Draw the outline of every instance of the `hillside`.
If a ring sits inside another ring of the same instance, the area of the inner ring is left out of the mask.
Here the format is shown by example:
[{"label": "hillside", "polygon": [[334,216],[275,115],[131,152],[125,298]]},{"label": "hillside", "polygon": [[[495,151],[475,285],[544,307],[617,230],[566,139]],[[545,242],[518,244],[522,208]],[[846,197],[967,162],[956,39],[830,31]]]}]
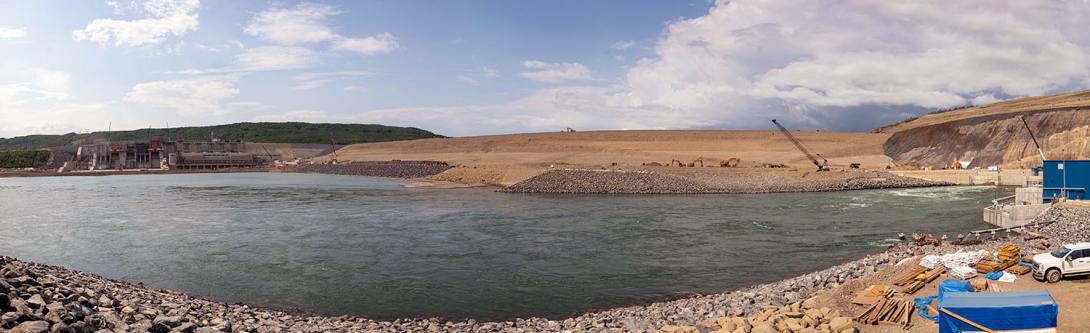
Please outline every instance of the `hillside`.
[{"label": "hillside", "polygon": [[[782,163],[800,170],[799,176],[813,166],[779,132],[770,131],[632,130],[628,131],[598,131],[567,133],[537,133],[419,140],[410,141],[356,144],[340,149],[337,154],[338,160],[441,160],[460,167],[440,175],[439,180],[509,185],[537,174],[551,166],[562,168],[588,168],[647,169],[646,163],[669,164],[672,159],[686,161],[702,158],[707,166],[717,165],[720,159],[739,158],[744,168],[683,168],[651,167],[672,172],[713,172],[717,173],[766,171],[773,170],[758,167],[765,163]],[[887,134],[820,132],[793,132],[814,151],[825,156],[834,167],[844,168],[851,163],[862,163],[865,167],[884,168],[890,160],[882,153],[882,143],[888,138]]]},{"label": "hillside", "polygon": [[1048,158],[1090,158],[1090,90],[1046,96],[1023,98],[981,106],[925,115],[917,119],[882,128],[876,131],[890,134],[889,140],[884,145],[884,152],[898,163],[913,166],[927,166],[938,167],[950,165],[954,160],[972,160],[975,167],[1001,166],[1011,168],[1020,168],[1039,164],[1040,158],[1029,135],[1018,116],[1024,116],[1036,135]]},{"label": "hillside", "polygon": [[0,138],[0,150],[21,149],[35,149],[68,146],[89,143],[97,139],[126,140],[147,140],[152,138],[169,137],[174,139],[183,138],[190,140],[208,140],[213,133],[216,138],[228,140],[244,140],[250,142],[302,143],[311,144],[329,144],[331,139],[338,144],[393,141],[443,137],[425,130],[409,127],[399,127],[369,124],[339,124],[294,122],[264,123],[239,123],[211,126],[141,129],[137,130],[55,135],[32,135],[9,138]]},{"label": "hillside", "polygon": [[884,127],[874,130],[880,133],[892,133],[904,131],[911,129],[975,118],[991,116],[999,116],[1037,111],[1052,111],[1078,109],[1090,107],[1090,90],[1086,90],[1045,96],[1029,97],[999,102],[976,107],[962,108],[944,112],[933,112],[915,119]]}]

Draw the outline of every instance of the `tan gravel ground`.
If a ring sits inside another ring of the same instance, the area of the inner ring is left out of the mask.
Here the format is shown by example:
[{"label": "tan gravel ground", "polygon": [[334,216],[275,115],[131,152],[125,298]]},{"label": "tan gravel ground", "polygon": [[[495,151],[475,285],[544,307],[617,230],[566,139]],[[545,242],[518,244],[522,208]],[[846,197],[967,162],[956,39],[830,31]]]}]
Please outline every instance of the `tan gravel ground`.
[{"label": "tan gravel ground", "polygon": [[[629,170],[653,169],[668,172],[700,172],[722,177],[731,177],[737,173],[770,173],[785,177],[815,177],[812,164],[778,131],[767,131],[708,131],[680,130],[600,131],[565,133],[539,133],[415,140],[408,141],[356,144],[340,149],[337,154],[338,160],[439,160],[459,167],[432,178],[436,180],[476,183],[484,182],[499,185],[512,185],[551,167],[581,169],[609,168]],[[861,163],[864,168],[884,169],[890,159],[884,155],[882,146],[888,134],[810,131],[792,133],[815,153],[823,155],[834,168],[847,168],[850,163]],[[653,167],[644,165],[650,163],[668,164],[674,159],[687,162],[698,159],[704,159],[704,168]],[[741,159],[740,169],[718,168],[718,162],[731,158]],[[787,164],[788,169],[771,169],[762,167],[766,163]],[[332,158],[328,155],[315,161]]]}]

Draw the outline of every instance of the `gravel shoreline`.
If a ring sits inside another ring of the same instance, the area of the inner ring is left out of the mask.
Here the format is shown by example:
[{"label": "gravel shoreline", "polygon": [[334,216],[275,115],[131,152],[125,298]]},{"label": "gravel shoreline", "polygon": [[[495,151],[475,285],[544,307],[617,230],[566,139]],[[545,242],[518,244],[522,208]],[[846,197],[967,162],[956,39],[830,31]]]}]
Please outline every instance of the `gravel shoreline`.
[{"label": "gravel shoreline", "polygon": [[792,192],[822,192],[873,189],[945,186],[952,184],[895,175],[880,171],[847,171],[830,178],[807,180],[789,179],[761,173],[742,173],[729,175],[695,174],[672,174],[649,171],[561,169],[549,170],[503,189],[504,192],[523,193],[571,193],[594,194],[696,194],[709,193],[746,194]]},{"label": "gravel shoreline", "polygon": [[[828,290],[915,256],[961,250],[992,249],[1001,244],[1017,244],[1026,249],[1045,248],[1055,244],[1055,239],[1024,240],[1017,238],[990,240],[971,246],[944,245],[920,247],[906,243],[893,246],[882,252],[815,272],[779,281],[728,292],[587,313],[566,319],[552,320],[541,318],[514,319],[500,322],[477,322],[473,320],[452,322],[435,318],[377,321],[351,316],[330,317],[294,314],[236,304],[227,304],[193,297],[173,291],[153,289],[61,267],[38,264],[0,256],[0,329],[13,332],[94,332],[101,330],[139,332],[322,332],[329,331],[362,332],[655,332],[669,324],[702,327],[701,332],[711,331],[703,323],[726,317],[754,316],[766,309],[800,303],[822,290]],[[1090,212],[1085,210],[1067,211],[1058,209],[1050,213],[1064,219],[1066,214],[1079,214],[1067,220],[1074,220]],[[1039,229],[1040,233],[1050,237],[1056,236],[1048,229]],[[1090,234],[1074,235],[1068,234],[1064,237],[1084,237]]]},{"label": "gravel shoreline", "polygon": [[301,164],[295,168],[297,172],[361,176],[396,178],[409,179],[427,177],[441,173],[451,168],[447,163],[438,161],[405,161],[395,160],[393,161],[358,161],[341,164]]}]

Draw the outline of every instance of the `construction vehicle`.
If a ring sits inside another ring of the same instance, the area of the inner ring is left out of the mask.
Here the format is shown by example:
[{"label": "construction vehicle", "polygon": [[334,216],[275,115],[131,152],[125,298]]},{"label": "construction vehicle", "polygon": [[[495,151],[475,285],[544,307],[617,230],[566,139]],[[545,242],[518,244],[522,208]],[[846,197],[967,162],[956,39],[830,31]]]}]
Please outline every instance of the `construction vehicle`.
[{"label": "construction vehicle", "polygon": [[[796,148],[800,151],[818,168],[817,171],[829,171],[828,162],[827,160],[819,154],[813,154],[796,138],[783,126],[774,119],[772,119],[772,123],[787,137]],[[819,162],[817,158],[821,158],[823,162]]]},{"label": "construction vehicle", "polygon": [[1024,115],[1020,115],[1019,117],[1022,121],[1030,136],[1035,145],[1043,163],[1046,159],[1045,155],[1043,151],[1037,141],[1033,132],[1030,128],[1026,120]]},{"label": "construction vehicle", "polygon": [[722,167],[737,167],[740,162],[740,159],[736,158],[730,158],[726,160],[720,160],[719,162],[719,166]]}]

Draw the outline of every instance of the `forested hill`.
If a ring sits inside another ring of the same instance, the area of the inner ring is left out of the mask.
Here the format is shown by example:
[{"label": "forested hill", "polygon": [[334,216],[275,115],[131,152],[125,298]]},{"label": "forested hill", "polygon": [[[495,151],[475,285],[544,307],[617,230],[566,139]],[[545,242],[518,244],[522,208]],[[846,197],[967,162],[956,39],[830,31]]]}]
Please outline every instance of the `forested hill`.
[{"label": "forested hill", "polygon": [[238,123],[212,126],[141,129],[137,130],[83,133],[71,133],[60,135],[32,135],[9,138],[0,138],[0,150],[48,148],[92,143],[97,139],[124,140],[147,140],[157,138],[184,139],[190,141],[207,141],[213,136],[223,140],[243,140],[247,142],[284,143],[317,143],[328,144],[332,141],[339,145],[358,143],[407,140],[443,137],[428,131],[411,127],[400,127],[370,124],[348,124],[285,122],[279,123],[264,122],[260,123]]}]

